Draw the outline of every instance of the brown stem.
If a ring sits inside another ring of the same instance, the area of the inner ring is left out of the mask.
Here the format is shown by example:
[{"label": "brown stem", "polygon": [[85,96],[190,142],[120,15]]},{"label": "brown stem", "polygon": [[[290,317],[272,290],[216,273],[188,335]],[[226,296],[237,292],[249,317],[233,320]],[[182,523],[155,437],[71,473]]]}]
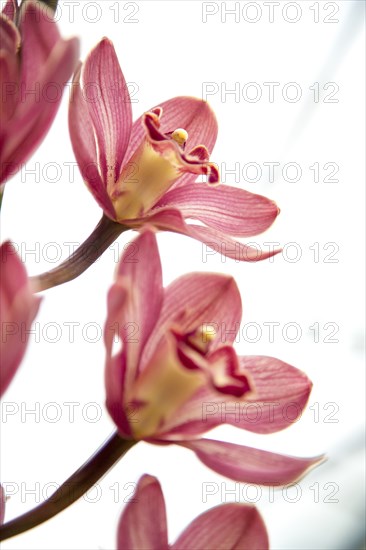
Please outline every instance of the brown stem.
[{"label": "brown stem", "polygon": [[111,220],[103,214],[99,223],[91,234],[67,260],[57,267],[40,275],[29,278],[35,292],[42,291],[75,279],[90,267],[105,251],[117,238],[122,233],[130,228]]},{"label": "brown stem", "polygon": [[135,443],[135,441],[122,439],[116,432],[71,476],[63,483],[51,497],[32,510],[0,526],[0,542],[33,528],[53,517],[73,503],[89,490]]}]

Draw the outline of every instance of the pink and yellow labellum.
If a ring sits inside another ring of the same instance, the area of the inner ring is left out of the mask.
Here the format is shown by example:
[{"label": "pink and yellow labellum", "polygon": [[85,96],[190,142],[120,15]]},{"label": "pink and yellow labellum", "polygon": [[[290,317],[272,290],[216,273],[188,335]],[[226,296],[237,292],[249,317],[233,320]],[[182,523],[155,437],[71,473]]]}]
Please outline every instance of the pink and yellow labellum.
[{"label": "pink and yellow labellum", "polygon": [[162,133],[159,129],[160,125],[160,118],[163,114],[163,109],[159,108],[144,114],[143,119],[146,135],[127,164],[123,168],[117,182],[111,186],[109,192],[116,214],[117,221],[143,217],[170,188],[175,181],[184,173],[203,174],[207,175],[209,184],[218,183],[219,177],[217,169],[214,164],[208,162],[209,153],[203,145],[196,147],[186,155],[184,151],[188,136],[186,130],[179,128],[167,134]]},{"label": "pink and yellow labellum", "polygon": [[[87,186],[108,218],[135,230],[146,224],[160,230],[173,231],[197,239],[226,256],[242,261],[259,261],[280,251],[260,251],[237,241],[231,237],[250,237],[269,229],[280,211],[276,204],[265,197],[219,183],[219,172],[215,163],[210,160],[218,131],[216,118],[208,103],[199,98],[180,96],[163,102],[147,111],[133,123],[131,103],[125,79],[112,43],[105,37],[90,53],[75,73],[69,109],[69,125],[71,141],[81,174]],[[197,182],[198,176],[202,176],[205,182]],[[198,219],[199,224],[191,222]]]},{"label": "pink and yellow labellum", "polygon": [[139,421],[132,425],[132,431],[135,439],[142,439],[153,436],[160,430],[166,420],[177,412],[181,406],[194,396],[200,389],[210,385],[217,391],[225,395],[233,395],[237,397],[242,397],[250,392],[250,387],[248,379],[244,372],[239,373],[235,353],[231,347],[223,347],[211,354],[209,352],[210,345],[208,341],[204,342],[201,329],[197,329],[186,334],[182,334],[173,330],[169,331],[167,335],[160,343],[148,366],[136,380],[127,396],[128,403],[134,407]]},{"label": "pink and yellow labellum", "polygon": [[[297,419],[307,402],[312,384],[303,372],[275,358],[257,356],[239,357],[233,347],[241,318],[241,298],[235,282],[230,276],[210,273],[195,273],[184,275],[163,289],[161,265],[154,232],[146,227],[134,243],[138,255],[134,263],[130,263],[128,253],[124,253],[117,270],[116,279],[108,294],[108,314],[105,329],[107,407],[123,438],[159,444],[174,443],[192,450],[200,460],[214,470],[236,480],[272,485],[291,483],[321,461],[321,457],[299,458],[267,452],[240,445],[200,438],[203,433],[224,423],[259,433],[273,433],[293,424],[294,418],[282,413],[290,406],[297,411]],[[260,410],[257,420],[253,421],[250,415],[232,414],[236,407],[242,409],[250,405]],[[129,331],[132,322],[138,329],[138,338],[131,338]],[[116,325],[119,339],[116,346]]]}]

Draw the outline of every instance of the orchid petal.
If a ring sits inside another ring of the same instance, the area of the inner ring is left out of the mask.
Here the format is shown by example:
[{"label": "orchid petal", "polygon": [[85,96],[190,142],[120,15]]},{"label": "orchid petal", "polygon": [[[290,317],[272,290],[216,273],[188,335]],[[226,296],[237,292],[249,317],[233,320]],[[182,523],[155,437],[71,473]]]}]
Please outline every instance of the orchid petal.
[{"label": "orchid petal", "polygon": [[21,39],[20,34],[16,26],[11,19],[1,14],[0,15],[0,41],[1,51],[5,50],[7,53],[15,54],[19,48]]},{"label": "orchid petal", "polygon": [[9,299],[13,300],[18,292],[27,284],[27,273],[12,244],[8,240],[0,247],[0,260],[2,264],[1,290],[3,299],[6,300],[8,305],[11,305],[11,301],[8,301]]},{"label": "orchid petal", "polygon": [[[180,96],[158,104],[162,110],[160,130],[164,133],[172,132],[178,128],[184,128],[188,133],[188,139],[186,145],[186,150],[188,151],[198,145],[204,144],[211,153],[217,138],[217,123],[215,115],[207,102],[193,97]],[[133,124],[130,138],[130,142],[125,157],[128,161],[145,136],[143,124],[143,115]],[[182,177],[196,180],[196,175],[187,174]]]},{"label": "orchid petal", "polygon": [[37,313],[41,299],[33,295],[29,287],[28,280],[24,266],[10,243],[6,242],[1,247],[1,260],[3,264],[0,291],[1,330],[0,355],[1,359],[0,370],[0,396],[5,392],[14,376],[25,353],[27,345],[27,338],[23,335],[28,335],[31,324]]},{"label": "orchid petal", "polygon": [[160,485],[157,479],[148,475],[144,475],[139,481],[133,499],[127,504],[119,521],[117,539],[117,550],[168,550],[168,545],[166,515],[164,499]]},{"label": "orchid petal", "polygon": [[[62,90],[66,81],[70,76],[77,62],[79,47],[79,43],[77,39],[66,41],[60,39],[58,30],[55,24],[38,5],[32,2],[27,2],[21,12],[20,27],[22,38],[21,72],[20,79],[21,84],[20,88],[22,96],[13,117],[7,124],[6,131],[7,137],[1,157],[1,181],[3,181],[20,168],[20,163],[25,162],[33,151],[37,147],[51,125],[60,103]],[[47,93],[54,94],[56,89],[56,97],[49,98]],[[34,25],[34,21],[39,22],[40,26]]]},{"label": "orchid petal", "polygon": [[[109,291],[108,298],[108,312],[105,330],[105,339],[107,354],[106,376],[107,390],[107,407],[113,417],[118,413],[111,413],[122,407],[123,401],[121,392],[128,392],[138,372],[140,356],[147,340],[159,316],[163,295],[161,266],[156,239],[152,231],[146,229],[139,237],[128,246],[119,264],[116,276],[116,282]],[[111,362],[113,340],[117,332],[123,343],[122,356]],[[119,369],[125,371],[123,376]],[[120,386],[115,388],[115,384]]]},{"label": "orchid petal", "polygon": [[[239,426],[255,433],[272,433],[283,429],[299,420],[308,400],[313,385],[304,372],[280,360],[265,356],[240,356],[239,360],[240,366],[243,371],[249,374],[254,390],[255,396],[248,398],[247,414],[242,419]],[[249,410],[251,406],[253,412],[251,417]]]},{"label": "orchid petal", "polygon": [[[76,65],[79,53],[79,42],[76,38],[66,41],[61,38],[53,16],[53,11],[43,4],[30,0],[23,3],[19,11],[19,30],[15,32],[21,37],[20,50],[14,52],[10,74],[11,80],[9,89],[5,88],[5,93],[13,95],[10,99],[11,107],[6,109],[7,117],[11,112],[11,117],[7,122],[0,137],[1,149],[0,168],[1,172],[0,179],[2,183],[21,168],[21,163],[26,161],[48,131],[60,104],[62,92],[66,82],[71,75]],[[2,14],[1,20],[7,20],[9,24],[14,24]]]},{"label": "orchid petal", "polygon": [[0,70],[1,96],[0,115],[1,119],[0,142],[2,151],[6,141],[6,128],[8,121],[11,117],[17,104],[19,95],[19,66],[17,52],[19,48],[21,38],[18,29],[12,21],[0,13]]},{"label": "orchid petal", "polygon": [[206,466],[224,476],[236,481],[262,485],[279,486],[293,483],[303,476],[309,469],[317,465],[322,461],[324,457],[301,458],[278,454],[237,444],[206,439],[178,442],[182,446],[191,449]]},{"label": "orchid petal", "polygon": [[95,130],[99,151],[99,161],[105,185],[113,184],[118,178],[125,153],[129,142],[132,124],[132,109],[126,83],[117,58],[112,42],[105,37],[90,53],[85,62],[83,70],[83,83],[85,92],[88,96],[88,108]]},{"label": "orchid petal", "polygon": [[[159,229],[180,233],[200,241],[217,252],[221,254],[237,261],[243,261],[254,262],[266,259],[280,252],[279,250],[273,252],[269,251],[262,251],[260,246],[255,248],[233,240],[223,232],[210,227],[187,224],[179,210],[171,208],[157,210],[153,209],[143,220],[138,220],[139,223],[148,222]],[[129,223],[127,219],[126,223]]]},{"label": "orchid petal", "polygon": [[[19,96],[18,75],[18,67],[16,63],[14,63],[14,55],[1,49],[0,54],[0,81],[2,84],[1,96],[0,115],[2,125],[4,129],[0,131],[0,134],[5,135],[5,128],[12,116],[18,103]],[[1,142],[5,138],[1,138]]]},{"label": "orchid petal", "polygon": [[[58,42],[62,41],[58,28],[54,21],[54,15],[53,10],[43,3],[30,0],[23,2],[19,15],[19,28],[22,38],[21,61],[21,80],[24,86],[24,93],[27,95],[33,91],[37,83],[39,72],[42,67],[46,63],[51,52]],[[46,92],[42,89],[41,94]]]},{"label": "orchid petal", "polygon": [[84,181],[102,209],[113,220],[115,215],[113,206],[98,170],[98,164],[97,151],[93,127],[90,120],[88,106],[86,99],[83,95],[80,85],[80,79],[81,65],[80,65],[75,73],[73,81],[72,93],[69,105],[69,128],[70,136],[75,156]]},{"label": "orchid petal", "polygon": [[122,438],[127,439],[132,439],[132,432],[130,424],[134,420],[131,416],[131,412],[128,408],[128,404],[124,404],[124,394],[126,371],[126,352],[123,350],[114,356],[107,355],[106,361],[105,372],[106,402],[107,409],[111,417],[115,423]]},{"label": "orchid petal", "polygon": [[195,218],[216,229],[238,237],[249,237],[263,232],[274,222],[279,212],[278,208],[274,202],[263,196],[254,194],[238,188],[222,185],[211,187],[204,184],[195,183],[188,185],[180,186],[166,193],[154,208],[167,207],[177,208],[182,214],[184,218]]},{"label": "orchid petal", "polygon": [[265,525],[258,511],[252,506],[241,504],[224,504],[211,509],[194,519],[172,546],[172,550],[181,550],[206,549],[213,548],[213,543],[216,550],[267,550],[269,547],[268,537]]},{"label": "orchid petal", "polygon": [[239,328],[242,310],[240,294],[234,279],[229,276],[217,274],[193,273],[179,278],[165,289],[163,305],[154,330],[145,347],[141,362],[141,370],[145,367],[168,328],[174,325],[178,327],[180,332],[187,333],[202,326],[211,330],[215,336],[211,344],[212,351],[221,344],[224,331],[229,337],[229,342],[233,341]]},{"label": "orchid petal", "polygon": [[55,47],[49,57],[47,62],[37,80],[37,88],[41,97],[37,97],[37,92],[33,94],[28,93],[18,106],[14,116],[8,123],[7,127],[8,141],[2,155],[1,170],[2,168],[1,182],[14,173],[14,169],[19,170],[21,162],[25,162],[43,139],[52,123],[61,101],[61,95],[54,101],[47,100],[47,87],[50,81],[56,90],[62,90],[65,83],[72,73],[77,61],[79,45],[77,38],[69,41],[60,41]]}]

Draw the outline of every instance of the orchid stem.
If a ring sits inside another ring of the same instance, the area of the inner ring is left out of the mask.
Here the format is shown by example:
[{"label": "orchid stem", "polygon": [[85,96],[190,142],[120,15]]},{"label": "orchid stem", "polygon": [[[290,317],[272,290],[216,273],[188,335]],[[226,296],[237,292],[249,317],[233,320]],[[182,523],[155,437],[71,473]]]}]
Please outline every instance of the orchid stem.
[{"label": "orchid stem", "polygon": [[124,440],[116,432],[71,476],[63,483],[51,497],[32,510],[0,526],[0,541],[2,541],[31,529],[50,519],[72,504],[90,489],[136,442],[132,440]]},{"label": "orchid stem", "polygon": [[37,276],[31,277],[30,281],[33,288],[34,292],[39,292],[68,282],[76,278],[89,268],[106,250],[117,238],[123,232],[130,228],[113,221],[103,214],[99,223],[91,234],[67,260],[57,267],[52,270]]}]

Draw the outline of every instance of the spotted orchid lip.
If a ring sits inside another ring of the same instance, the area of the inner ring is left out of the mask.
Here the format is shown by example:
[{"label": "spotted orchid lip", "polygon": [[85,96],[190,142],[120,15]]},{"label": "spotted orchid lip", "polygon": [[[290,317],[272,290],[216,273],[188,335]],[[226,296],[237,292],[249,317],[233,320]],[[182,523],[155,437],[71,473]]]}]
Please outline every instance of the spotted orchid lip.
[{"label": "spotted orchid lip", "polygon": [[[183,333],[173,327],[170,331],[176,341],[176,350],[177,356],[182,365],[189,370],[199,370],[205,373],[213,387],[220,393],[237,397],[242,397],[252,392],[252,387],[249,379],[246,373],[239,372],[237,355],[231,346],[223,346],[210,354],[210,344],[206,341],[206,345],[200,346],[194,338],[199,332],[199,330],[188,333]],[[202,345],[204,341],[202,337]]]},{"label": "spotted orchid lip", "polygon": [[199,175],[203,175],[207,176],[207,183],[211,185],[217,185],[220,181],[219,171],[216,165],[209,161],[209,152],[205,146],[200,144],[190,150],[188,154],[185,153],[185,141],[178,139],[174,139],[174,135],[177,131],[180,134],[186,131],[182,128],[176,129],[167,133],[163,133],[160,129],[160,119],[163,113],[162,108],[158,108],[144,114],[143,118],[143,122],[146,132],[146,136],[152,147],[162,155],[171,158],[178,167],[181,172],[187,172]]}]

